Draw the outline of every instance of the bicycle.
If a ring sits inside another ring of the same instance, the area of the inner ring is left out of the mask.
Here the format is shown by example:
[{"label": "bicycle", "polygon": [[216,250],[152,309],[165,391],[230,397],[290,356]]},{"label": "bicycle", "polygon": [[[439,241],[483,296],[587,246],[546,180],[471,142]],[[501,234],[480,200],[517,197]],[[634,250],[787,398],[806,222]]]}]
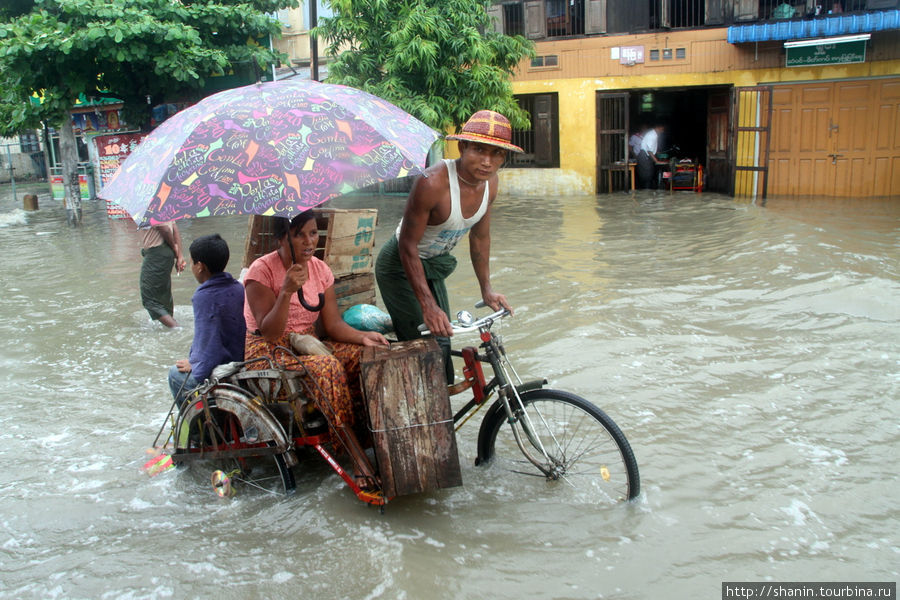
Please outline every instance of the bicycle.
[{"label": "bicycle", "polygon": [[[450,351],[452,356],[463,358],[463,382],[449,387],[451,397],[472,390],[472,397],[452,416],[456,431],[497,395],[487,409],[478,432],[476,465],[496,464],[513,472],[541,476],[552,482],[562,481],[593,496],[619,501],[636,499],[640,492],[639,468],[627,439],[612,419],[588,400],[566,391],[544,388],[547,380],[522,381],[509,359],[501,339],[490,328],[511,313],[503,309],[478,319],[461,310],[453,326],[455,335],[478,331],[482,344]],[[298,464],[296,452],[305,447],[316,451],[363,502],[382,507],[389,501],[378,486],[365,488],[329,453],[327,446],[337,440],[349,451],[357,468],[367,458],[353,435],[332,426],[331,419],[312,402],[311,382],[302,372],[284,368],[271,356],[266,369],[249,371],[242,362],[218,367],[211,378],[190,392],[180,411],[173,405],[157,435],[156,446],[167,422],[171,424],[168,438],[159,451],[169,455],[176,465],[200,465],[213,462],[212,485],[219,496],[231,496],[238,481],[271,492],[289,494],[297,488],[292,468]],[[487,380],[481,364],[488,364],[494,374]],[[278,351],[293,354],[287,347]]]},{"label": "bicycle", "polygon": [[[511,362],[500,337],[491,330],[494,324],[511,313],[503,309],[477,319],[466,311],[460,311],[452,325],[455,335],[478,331],[481,341],[478,348],[470,346],[457,350],[451,349],[451,355],[464,359],[463,382],[451,387],[451,396],[472,389],[473,395],[453,417],[457,430],[482,407],[496,391],[497,397],[483,418],[478,434],[476,466],[502,461],[508,470],[528,475],[542,475],[549,481],[563,481],[590,493],[603,494],[613,500],[632,500],[640,494],[640,480],[637,462],[629,443],[619,427],[607,414],[588,400],[566,391],[544,388],[547,380],[522,381]],[[493,375],[488,381],[482,368],[483,363],[490,365]],[[539,473],[522,471],[530,465]],[[484,307],[480,301],[475,308]]]}]

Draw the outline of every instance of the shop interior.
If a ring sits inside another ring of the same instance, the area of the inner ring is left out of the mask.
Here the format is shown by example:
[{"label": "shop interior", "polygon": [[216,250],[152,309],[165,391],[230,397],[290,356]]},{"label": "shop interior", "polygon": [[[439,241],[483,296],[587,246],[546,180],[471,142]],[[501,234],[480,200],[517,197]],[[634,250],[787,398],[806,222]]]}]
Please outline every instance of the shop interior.
[{"label": "shop interior", "polygon": [[630,131],[640,130],[644,126],[651,127],[655,124],[665,125],[665,130],[660,136],[658,147],[658,158],[682,160],[689,159],[702,164],[706,162],[708,89],[689,88],[682,90],[669,89],[632,91],[629,98]]},{"label": "shop interior", "polygon": [[[657,157],[672,162],[685,165],[683,175],[674,174],[671,168],[660,166],[657,189],[669,189],[672,183],[663,179],[665,171],[670,173],[664,177],[679,178],[694,177],[694,182],[689,185],[677,180],[673,189],[699,189],[722,192],[728,192],[727,177],[722,177],[723,164],[727,161],[722,148],[710,148],[708,134],[710,125],[727,127],[727,110],[731,87],[727,86],[707,87],[666,88],[633,90],[627,91],[626,136],[661,123],[665,128],[659,139]],[[625,190],[630,189],[630,182],[624,177],[612,177],[613,187]],[[721,107],[715,116],[710,114],[711,106]],[[693,172],[688,165],[694,165]],[[710,178],[710,166],[713,174]]]}]

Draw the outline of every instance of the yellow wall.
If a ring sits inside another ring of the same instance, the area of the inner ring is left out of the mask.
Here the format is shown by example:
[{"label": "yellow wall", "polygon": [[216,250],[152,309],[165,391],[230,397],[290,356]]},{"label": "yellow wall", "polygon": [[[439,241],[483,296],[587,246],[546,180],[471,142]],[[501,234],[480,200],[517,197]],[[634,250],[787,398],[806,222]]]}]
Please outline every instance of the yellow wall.
[{"label": "yellow wall", "polygon": [[[558,93],[559,103],[560,169],[508,169],[502,174],[503,190],[515,194],[551,193],[557,195],[597,194],[596,92],[605,91],[702,86],[745,86],[823,80],[861,79],[872,77],[896,76],[900,71],[900,60],[885,60],[858,64],[809,68],[776,68],[729,70],[700,73],[690,73],[643,69],[640,74],[614,77],[587,77],[565,78],[566,70],[544,71],[545,80],[536,80],[532,71],[527,80],[513,80],[513,93],[518,94]],[[630,45],[627,39],[619,38],[618,45]],[[773,58],[759,61],[771,64]],[[780,48],[767,51],[779,52]],[[542,53],[539,45],[538,54]]]},{"label": "yellow wall", "polygon": [[560,169],[505,169],[501,174],[501,189],[511,194],[524,195],[531,193],[566,195],[595,194],[596,144],[596,128],[595,107],[596,83],[590,80],[563,80],[555,82],[525,82],[514,86],[514,94],[524,94],[558,92],[559,110]]}]

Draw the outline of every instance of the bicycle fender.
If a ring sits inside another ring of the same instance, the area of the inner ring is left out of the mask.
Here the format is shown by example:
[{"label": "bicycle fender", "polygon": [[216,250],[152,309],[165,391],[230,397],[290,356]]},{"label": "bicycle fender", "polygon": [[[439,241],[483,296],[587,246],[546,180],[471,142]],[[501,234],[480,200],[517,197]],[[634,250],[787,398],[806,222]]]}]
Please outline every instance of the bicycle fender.
[{"label": "bicycle fender", "polygon": [[244,431],[256,428],[259,442],[273,442],[278,454],[285,452],[290,448],[290,441],[280,424],[260,400],[240,390],[231,388],[215,388],[188,406],[180,417],[176,431],[176,450],[188,449],[188,430],[193,420],[204,412],[204,403],[209,403],[209,407],[231,413],[237,416]]}]

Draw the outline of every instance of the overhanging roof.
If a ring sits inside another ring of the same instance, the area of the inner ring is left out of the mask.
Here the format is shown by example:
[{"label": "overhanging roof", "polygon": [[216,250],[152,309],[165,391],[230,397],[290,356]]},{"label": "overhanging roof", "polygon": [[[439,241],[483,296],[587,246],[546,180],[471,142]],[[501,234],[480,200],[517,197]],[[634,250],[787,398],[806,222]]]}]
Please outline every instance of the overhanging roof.
[{"label": "overhanging roof", "polygon": [[900,30],[900,10],[888,10],[860,14],[832,15],[803,20],[789,20],[773,22],[732,26],[727,29],[727,41],[733,44],[749,42],[760,42],[823,37],[893,30]]}]

